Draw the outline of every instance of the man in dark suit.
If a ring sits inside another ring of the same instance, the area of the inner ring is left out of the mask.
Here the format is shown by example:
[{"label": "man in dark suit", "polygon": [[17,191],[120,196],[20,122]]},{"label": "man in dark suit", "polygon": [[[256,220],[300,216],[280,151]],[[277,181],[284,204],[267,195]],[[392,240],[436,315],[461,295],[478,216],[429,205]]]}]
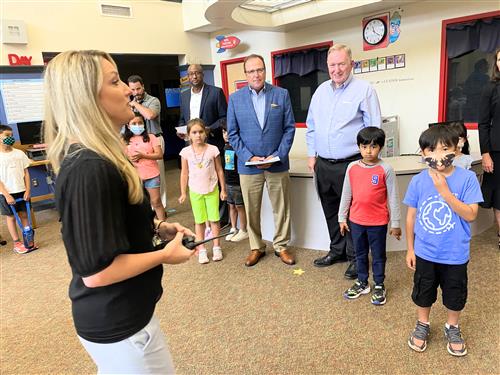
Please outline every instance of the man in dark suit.
[{"label": "man in dark suit", "polygon": [[[291,229],[290,225],[289,164],[288,155],[292,145],[295,132],[295,122],[288,90],[265,83],[265,65],[262,57],[258,55],[249,55],[243,64],[249,87],[244,87],[230,95],[227,120],[229,142],[238,155],[238,170],[243,198],[246,208],[247,226],[251,251],[244,264],[249,267],[254,265],[264,256],[266,246],[262,239],[261,228],[261,209],[263,189],[265,184],[273,208],[275,232],[273,240],[274,253],[287,265],[295,264],[295,258],[287,249],[290,238]],[[246,166],[244,162],[258,162],[258,166]],[[277,157],[280,161],[266,162]]]},{"label": "man in dark suit", "polygon": [[[184,91],[181,95],[180,120],[178,126],[185,126],[191,119],[198,118],[202,119],[210,132],[208,136],[208,143],[217,147],[220,152],[222,164],[224,167],[224,147],[225,143],[223,137],[221,124],[226,121],[227,105],[225,96],[221,88],[204,83],[204,75],[202,66],[198,64],[190,64],[187,71],[191,89]],[[221,227],[224,227],[229,222],[227,203],[220,201],[220,219]],[[187,140],[186,136],[178,134],[179,137]]]}]

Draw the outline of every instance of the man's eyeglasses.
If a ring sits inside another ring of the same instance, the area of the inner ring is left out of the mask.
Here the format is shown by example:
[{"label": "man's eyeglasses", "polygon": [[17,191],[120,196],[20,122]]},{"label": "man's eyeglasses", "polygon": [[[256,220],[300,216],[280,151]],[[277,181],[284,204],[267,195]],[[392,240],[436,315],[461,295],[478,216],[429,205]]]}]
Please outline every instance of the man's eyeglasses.
[{"label": "man's eyeglasses", "polygon": [[200,71],[196,71],[194,72],[190,72],[189,71],[188,76],[200,76],[204,73]]},{"label": "man's eyeglasses", "polygon": [[266,68],[260,68],[252,70],[244,72],[249,75],[254,75],[255,73],[259,74],[259,75],[264,73],[265,69]]}]

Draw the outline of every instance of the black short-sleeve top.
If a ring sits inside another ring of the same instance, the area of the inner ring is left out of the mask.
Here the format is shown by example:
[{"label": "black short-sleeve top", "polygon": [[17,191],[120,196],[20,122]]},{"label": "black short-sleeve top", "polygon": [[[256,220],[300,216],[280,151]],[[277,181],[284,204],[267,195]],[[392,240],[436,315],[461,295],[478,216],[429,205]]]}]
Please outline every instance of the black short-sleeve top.
[{"label": "black short-sleeve top", "polygon": [[81,278],[95,274],[109,266],[117,255],[123,254],[142,253],[154,251],[152,243],[153,229],[150,204],[146,192],[144,202],[134,205],[129,203],[127,183],[114,165],[94,152],[77,146],[72,146],[68,155],[63,161],[56,183],[56,203],[62,222],[62,236],[72,273],[72,279],[69,287],[74,323],[79,336],[89,341],[100,343],[111,343],[120,341],[131,336],[147,325],[153,314],[155,306],[162,293],[161,280],[164,268],[160,265],[132,278],[105,287],[87,288]]}]

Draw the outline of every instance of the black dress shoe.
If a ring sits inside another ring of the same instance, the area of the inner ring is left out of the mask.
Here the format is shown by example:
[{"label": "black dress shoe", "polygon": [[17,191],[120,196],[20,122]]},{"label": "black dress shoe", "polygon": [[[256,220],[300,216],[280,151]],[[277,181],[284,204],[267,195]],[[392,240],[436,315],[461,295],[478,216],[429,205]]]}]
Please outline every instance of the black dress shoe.
[{"label": "black dress shoe", "polygon": [[351,261],[347,269],[344,274],[344,276],[345,278],[353,280],[353,279],[357,279],[358,274],[357,273],[357,269],[355,261],[352,262]]},{"label": "black dress shoe", "polygon": [[348,261],[347,260],[347,258],[343,256],[333,255],[329,253],[325,256],[317,259],[313,262],[314,266],[319,267],[325,267],[330,266],[336,263],[340,263]]}]

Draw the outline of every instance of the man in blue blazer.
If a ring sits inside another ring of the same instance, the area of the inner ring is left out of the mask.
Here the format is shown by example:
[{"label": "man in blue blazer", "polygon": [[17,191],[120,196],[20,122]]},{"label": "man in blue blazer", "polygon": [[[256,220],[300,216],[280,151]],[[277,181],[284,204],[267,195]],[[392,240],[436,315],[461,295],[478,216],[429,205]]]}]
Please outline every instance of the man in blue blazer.
[{"label": "man in blue blazer", "polygon": [[[283,262],[289,265],[295,264],[295,259],[287,250],[291,229],[290,225],[289,168],[288,154],[292,145],[295,132],[295,122],[288,91],[284,89],[265,83],[265,63],[260,55],[250,55],[244,61],[244,68],[249,87],[244,87],[232,94],[229,99],[227,122],[229,141],[238,155],[238,168],[243,199],[246,207],[247,223],[251,251],[245,262],[245,266],[253,266],[264,256],[266,246],[262,239],[260,218],[263,188],[266,183],[274,213],[275,231],[273,242],[275,255],[280,257]],[[257,166],[245,166],[248,161],[264,163]],[[265,161],[278,156],[280,161],[266,164]]]},{"label": "man in blue blazer", "polygon": [[185,126],[189,120],[196,118],[202,119],[210,130],[208,137],[208,143],[217,146],[222,155],[225,143],[222,134],[221,121],[226,121],[227,104],[225,96],[221,88],[204,83],[204,75],[201,65],[195,64],[190,64],[187,70],[191,88],[190,90],[185,90],[181,95],[181,99],[180,118],[178,126]]}]

